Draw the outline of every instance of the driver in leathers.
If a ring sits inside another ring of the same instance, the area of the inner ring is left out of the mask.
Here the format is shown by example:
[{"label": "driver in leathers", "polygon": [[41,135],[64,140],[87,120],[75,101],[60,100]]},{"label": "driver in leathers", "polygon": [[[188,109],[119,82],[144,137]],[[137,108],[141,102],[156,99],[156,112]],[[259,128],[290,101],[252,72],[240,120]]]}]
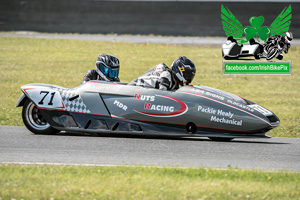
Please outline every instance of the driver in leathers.
[{"label": "driver in leathers", "polygon": [[154,88],[164,90],[175,90],[179,88],[179,85],[184,86],[182,85],[187,85],[191,83],[194,77],[196,72],[196,68],[193,62],[185,56],[181,56],[174,61],[171,66],[171,69],[163,63],[159,64],[155,66],[149,70],[144,74],[130,82],[129,85],[142,86],[140,87]]},{"label": "driver in leathers", "polygon": [[85,76],[84,74],[83,82],[81,83],[86,83],[87,81],[94,80],[100,80],[107,81],[120,82],[120,80],[118,77],[120,66],[118,58],[117,58],[114,56],[106,54],[100,54],[97,59],[96,62],[96,69],[92,69],[86,72]]}]

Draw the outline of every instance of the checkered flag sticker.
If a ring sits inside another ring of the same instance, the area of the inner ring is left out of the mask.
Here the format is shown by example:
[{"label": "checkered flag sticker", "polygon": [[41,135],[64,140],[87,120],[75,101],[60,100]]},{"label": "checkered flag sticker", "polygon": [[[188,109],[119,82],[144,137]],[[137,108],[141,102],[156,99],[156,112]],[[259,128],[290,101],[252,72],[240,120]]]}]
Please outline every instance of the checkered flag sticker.
[{"label": "checkered flag sticker", "polygon": [[56,88],[57,91],[59,91],[62,98],[63,102],[65,106],[65,110],[68,111],[78,112],[85,113],[90,113],[92,112],[88,109],[87,108],[80,96],[77,88],[71,89],[60,88]]}]

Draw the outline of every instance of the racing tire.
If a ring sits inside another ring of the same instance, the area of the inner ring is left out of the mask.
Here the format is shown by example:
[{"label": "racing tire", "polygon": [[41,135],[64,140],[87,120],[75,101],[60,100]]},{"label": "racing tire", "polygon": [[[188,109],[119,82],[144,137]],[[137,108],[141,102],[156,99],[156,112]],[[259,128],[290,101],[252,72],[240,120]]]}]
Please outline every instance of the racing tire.
[{"label": "racing tire", "polygon": [[260,58],[259,54],[254,54],[255,59],[259,60]]},{"label": "racing tire", "polygon": [[269,60],[270,60],[277,56],[277,55],[279,51],[278,49],[274,48],[270,48],[267,53],[267,55],[266,59]]},{"label": "racing tire", "polygon": [[40,111],[37,107],[32,101],[28,100],[24,103],[22,111],[22,117],[24,125],[32,132],[35,134],[42,134],[47,135],[56,134],[60,132],[60,131],[50,126],[50,125],[43,117]]},{"label": "racing tire", "polygon": [[234,139],[235,138],[221,137],[209,137],[210,140],[220,142],[228,142]]},{"label": "racing tire", "polygon": [[282,60],[283,59],[283,55],[279,55],[276,57],[278,60]]}]

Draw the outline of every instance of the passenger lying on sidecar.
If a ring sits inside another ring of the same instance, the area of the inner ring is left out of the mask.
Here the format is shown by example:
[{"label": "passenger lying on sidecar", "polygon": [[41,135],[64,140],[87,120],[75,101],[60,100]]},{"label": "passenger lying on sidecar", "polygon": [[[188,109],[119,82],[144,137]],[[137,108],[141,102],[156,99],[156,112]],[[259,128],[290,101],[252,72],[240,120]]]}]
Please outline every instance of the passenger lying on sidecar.
[{"label": "passenger lying on sidecar", "polygon": [[196,68],[194,64],[191,60],[184,56],[181,56],[175,60],[172,64],[170,68],[163,63],[157,65],[153,67],[144,74],[130,82],[129,85],[142,86],[140,87],[154,88],[164,90],[175,90],[179,88],[179,85],[183,86],[185,85],[189,85],[192,81],[194,77],[196,72]]}]

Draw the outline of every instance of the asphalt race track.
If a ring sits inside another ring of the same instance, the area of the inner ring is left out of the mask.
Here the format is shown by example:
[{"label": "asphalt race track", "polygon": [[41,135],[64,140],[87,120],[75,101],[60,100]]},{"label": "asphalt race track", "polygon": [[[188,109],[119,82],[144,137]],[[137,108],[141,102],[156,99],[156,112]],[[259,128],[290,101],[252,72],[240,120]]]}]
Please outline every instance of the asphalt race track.
[{"label": "asphalt race track", "polygon": [[81,135],[63,132],[58,135],[34,135],[24,127],[14,126],[0,126],[0,163],[53,164],[96,165],[133,165],[181,167],[202,167],[225,168],[231,167],[233,168],[275,170],[283,170],[300,171],[300,139],[292,138],[250,139],[236,139],[231,142],[213,142],[206,138],[180,138],[158,137],[151,137],[127,135],[103,135],[99,136]]}]

